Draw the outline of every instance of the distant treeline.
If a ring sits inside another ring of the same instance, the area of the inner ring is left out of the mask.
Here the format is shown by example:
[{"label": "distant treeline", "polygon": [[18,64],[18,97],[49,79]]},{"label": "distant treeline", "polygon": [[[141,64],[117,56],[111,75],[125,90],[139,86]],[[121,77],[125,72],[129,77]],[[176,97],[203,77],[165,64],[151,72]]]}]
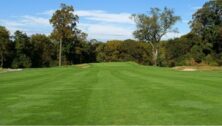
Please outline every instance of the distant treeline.
[{"label": "distant treeline", "polygon": [[[159,54],[157,58],[157,65],[160,66],[170,66],[169,67],[181,65],[194,65],[198,64],[217,65],[222,65],[222,1],[209,1],[193,15],[193,19],[190,23],[191,28],[191,32],[179,38],[163,41],[158,44],[158,48]],[[134,61],[141,64],[148,65],[154,65],[152,54],[152,45],[145,41],[127,40],[123,41],[115,40],[109,41],[105,43],[94,40],[88,41],[86,33],[80,32],[75,32],[75,36],[73,37],[74,32],[70,32],[70,37],[63,37],[62,50],[62,65],[67,65],[85,63],[101,62],[124,61]],[[34,67],[32,68],[57,66],[59,63],[59,56],[60,42],[51,35],[47,36],[43,34],[37,34],[30,36],[23,32],[17,30],[11,37],[8,30],[4,27],[0,25],[0,67],[9,68],[25,68]],[[53,33],[57,33],[55,29]],[[54,34],[58,36],[60,34]]]}]

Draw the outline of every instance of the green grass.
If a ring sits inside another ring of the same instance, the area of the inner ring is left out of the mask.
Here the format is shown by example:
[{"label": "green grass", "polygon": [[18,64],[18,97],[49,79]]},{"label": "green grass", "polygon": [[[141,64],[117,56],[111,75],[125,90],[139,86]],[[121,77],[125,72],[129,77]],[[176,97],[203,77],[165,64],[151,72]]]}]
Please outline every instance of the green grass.
[{"label": "green grass", "polygon": [[18,72],[8,72],[0,74],[0,124],[18,124],[22,125],[35,124],[116,124],[159,124],[206,124],[222,124],[222,71],[207,71],[185,72],[175,70],[167,68],[147,67],[131,63],[101,63],[95,64],[72,66],[60,68],[36,69],[28,69]]},{"label": "green grass", "polygon": [[3,70],[0,66],[0,73],[4,71]]}]

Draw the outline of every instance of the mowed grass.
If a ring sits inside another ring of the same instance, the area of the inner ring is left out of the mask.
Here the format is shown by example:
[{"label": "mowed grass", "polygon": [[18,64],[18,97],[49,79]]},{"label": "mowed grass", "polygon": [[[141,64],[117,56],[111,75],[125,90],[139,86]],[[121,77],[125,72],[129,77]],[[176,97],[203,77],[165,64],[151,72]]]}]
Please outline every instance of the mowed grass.
[{"label": "mowed grass", "polygon": [[147,67],[132,63],[100,63],[98,64],[88,64],[60,68],[28,69],[18,72],[12,72],[0,73],[0,124],[18,124],[22,125],[35,124],[55,124],[59,125],[80,124],[98,124],[102,125],[109,124],[117,125],[138,124],[156,124],[160,125],[165,124],[206,124],[222,124],[222,71],[204,71],[186,72],[178,71],[168,68]]}]

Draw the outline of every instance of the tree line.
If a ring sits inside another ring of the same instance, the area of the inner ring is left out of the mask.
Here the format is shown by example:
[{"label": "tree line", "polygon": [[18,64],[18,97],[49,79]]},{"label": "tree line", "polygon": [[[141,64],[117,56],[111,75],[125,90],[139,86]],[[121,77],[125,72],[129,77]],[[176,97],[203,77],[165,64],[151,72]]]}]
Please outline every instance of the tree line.
[{"label": "tree line", "polygon": [[61,4],[61,8],[54,12],[54,13],[50,20],[53,27],[53,31],[49,36],[42,34],[36,34],[29,36],[25,33],[21,31],[16,31],[12,36],[4,26],[0,26],[0,66],[6,68],[31,68],[48,67],[62,65],[67,65],[84,63],[101,62],[126,61],[133,61],[141,64],[148,65],[168,66],[170,67],[182,65],[194,65],[198,64],[215,65],[222,65],[222,2],[219,0],[207,2],[193,14],[193,18],[190,22],[191,32],[181,37],[164,41],[161,40],[164,35],[170,32],[175,32],[176,30],[172,28],[176,22],[180,20],[180,16],[175,16],[173,10],[165,7],[163,10],[156,8],[151,8],[150,13],[146,14],[138,14],[132,15],[132,19],[135,21],[137,28],[133,34],[137,40],[110,40],[105,43],[94,40],[87,40],[87,34],[78,29],[77,26],[79,19],[78,15],[74,14],[74,9],[72,6]]}]

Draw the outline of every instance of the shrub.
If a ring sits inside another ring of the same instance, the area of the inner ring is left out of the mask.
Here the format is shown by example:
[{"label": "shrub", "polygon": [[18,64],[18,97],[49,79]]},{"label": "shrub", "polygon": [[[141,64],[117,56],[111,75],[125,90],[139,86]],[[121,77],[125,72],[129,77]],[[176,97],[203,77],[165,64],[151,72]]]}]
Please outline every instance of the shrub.
[{"label": "shrub", "polygon": [[31,59],[25,55],[23,55],[25,54],[21,55],[13,60],[12,67],[13,68],[27,68],[31,67],[32,63],[31,64]]},{"label": "shrub", "polygon": [[218,64],[215,59],[211,54],[209,54],[205,57],[204,62],[205,63],[208,65],[210,65],[217,66]]}]

